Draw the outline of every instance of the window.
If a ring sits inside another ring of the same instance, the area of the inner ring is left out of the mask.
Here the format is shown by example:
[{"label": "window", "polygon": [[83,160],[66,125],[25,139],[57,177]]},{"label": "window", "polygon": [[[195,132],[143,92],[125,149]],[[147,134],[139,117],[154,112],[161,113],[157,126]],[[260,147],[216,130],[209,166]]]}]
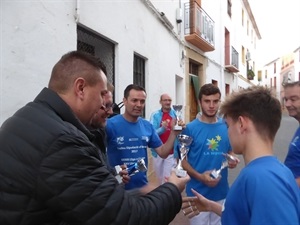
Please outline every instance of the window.
[{"label": "window", "polygon": [[[134,55],[133,75],[133,84],[135,84],[141,86],[145,88],[145,59],[135,54]],[[145,107],[141,116],[144,117],[145,117]]]},{"label": "window", "polygon": [[134,55],[134,60],[133,77],[133,83],[143,87],[145,88],[145,60],[141,57],[137,55]]},{"label": "window", "polygon": [[89,44],[79,40],[77,42],[77,50],[86,52],[94,56],[95,56],[95,46]]},{"label": "window", "polygon": [[274,74],[276,74],[276,61],[274,64]]},{"label": "window", "polygon": [[115,47],[113,43],[104,38],[96,32],[91,30],[91,29],[81,26],[77,26],[77,50],[86,52],[91,54],[95,56],[101,60],[105,66],[106,68],[106,74],[108,81],[114,85],[115,77],[114,54],[114,49]]},{"label": "window", "polygon": [[198,76],[199,70],[199,65],[190,60],[189,63],[189,74],[191,74],[197,76]]},{"label": "window", "polygon": [[267,70],[265,70],[265,79],[267,79],[268,75]]},{"label": "window", "polygon": [[242,63],[245,64],[245,57],[246,59],[245,53],[245,49],[242,45],[242,56],[241,54],[242,59]]},{"label": "window", "polygon": [[244,10],[242,8],[242,26],[244,26]]},{"label": "window", "polygon": [[226,96],[230,94],[230,84],[225,84],[225,94]]},{"label": "window", "polygon": [[258,80],[259,82],[262,81],[262,71],[260,69],[258,72]]}]

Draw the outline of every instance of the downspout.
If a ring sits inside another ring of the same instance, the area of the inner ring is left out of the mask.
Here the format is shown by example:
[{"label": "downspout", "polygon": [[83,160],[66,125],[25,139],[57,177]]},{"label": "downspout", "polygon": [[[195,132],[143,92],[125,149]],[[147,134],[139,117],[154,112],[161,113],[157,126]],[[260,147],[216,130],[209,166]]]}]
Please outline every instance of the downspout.
[{"label": "downspout", "polygon": [[74,18],[75,16],[75,21],[78,25],[80,18],[80,0],[76,0],[75,14]]}]

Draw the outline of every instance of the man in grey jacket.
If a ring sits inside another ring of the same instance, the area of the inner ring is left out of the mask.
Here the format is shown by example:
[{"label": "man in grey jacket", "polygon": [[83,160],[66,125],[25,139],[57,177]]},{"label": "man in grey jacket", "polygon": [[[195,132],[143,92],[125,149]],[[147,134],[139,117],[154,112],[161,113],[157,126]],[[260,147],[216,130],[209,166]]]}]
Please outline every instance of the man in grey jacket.
[{"label": "man in grey jacket", "polygon": [[126,192],[109,171],[99,156],[97,148],[92,142],[95,137],[87,128],[95,114],[104,105],[103,98],[107,91],[107,81],[100,62],[90,55],[75,51],[66,54],[57,62],[52,71],[48,87],[43,89],[34,100],[19,110],[11,117],[4,122],[0,130],[0,224],[16,224],[20,225],[47,224],[119,224],[145,225],[150,224],[169,224],[180,210],[182,201],[181,192],[189,178],[177,178],[173,173],[168,182],[145,195],[141,195],[138,190]]}]

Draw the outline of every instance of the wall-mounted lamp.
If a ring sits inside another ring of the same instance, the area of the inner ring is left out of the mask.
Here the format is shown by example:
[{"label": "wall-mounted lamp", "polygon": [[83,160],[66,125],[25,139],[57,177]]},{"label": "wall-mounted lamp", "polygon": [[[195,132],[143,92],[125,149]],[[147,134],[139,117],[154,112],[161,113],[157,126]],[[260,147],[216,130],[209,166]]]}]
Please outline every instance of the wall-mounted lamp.
[{"label": "wall-mounted lamp", "polygon": [[181,23],[182,21],[182,15],[181,10],[182,9],[178,8],[176,10],[176,21],[177,23]]}]

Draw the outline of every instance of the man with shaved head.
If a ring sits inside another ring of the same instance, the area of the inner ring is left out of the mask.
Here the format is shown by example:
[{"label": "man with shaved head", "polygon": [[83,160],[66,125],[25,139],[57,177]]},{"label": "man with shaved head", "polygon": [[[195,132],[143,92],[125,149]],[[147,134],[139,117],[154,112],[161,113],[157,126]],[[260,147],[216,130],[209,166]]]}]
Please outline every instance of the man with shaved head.
[{"label": "man with shaved head", "polygon": [[[163,143],[167,141],[171,131],[171,122],[173,118],[176,118],[176,114],[174,108],[173,110],[171,106],[172,102],[172,99],[169,94],[165,93],[160,96],[160,100],[161,108],[151,114],[150,120]],[[166,178],[170,176],[171,171],[175,164],[174,151],[172,148],[168,157],[164,159],[159,156],[154,149],[151,149],[153,161],[154,170],[158,179],[159,183],[162,184],[165,182]]]},{"label": "man with shaved head", "polygon": [[95,137],[88,129],[100,108],[106,109],[104,98],[107,93],[107,79],[105,75],[105,69],[98,59],[88,54],[76,51],[72,51],[62,56],[53,68],[48,87],[43,89],[34,100],[23,107],[3,123],[0,130],[0,224],[21,225],[49,224],[53,225],[66,224],[92,225],[96,224],[109,225],[113,224],[118,225],[126,224],[131,225],[169,224],[179,211],[182,203],[181,192],[189,178],[177,178],[175,174],[169,178],[169,182],[146,195],[142,195],[139,189],[129,192],[124,189],[106,167],[105,162],[100,156],[98,148],[94,143]]}]

